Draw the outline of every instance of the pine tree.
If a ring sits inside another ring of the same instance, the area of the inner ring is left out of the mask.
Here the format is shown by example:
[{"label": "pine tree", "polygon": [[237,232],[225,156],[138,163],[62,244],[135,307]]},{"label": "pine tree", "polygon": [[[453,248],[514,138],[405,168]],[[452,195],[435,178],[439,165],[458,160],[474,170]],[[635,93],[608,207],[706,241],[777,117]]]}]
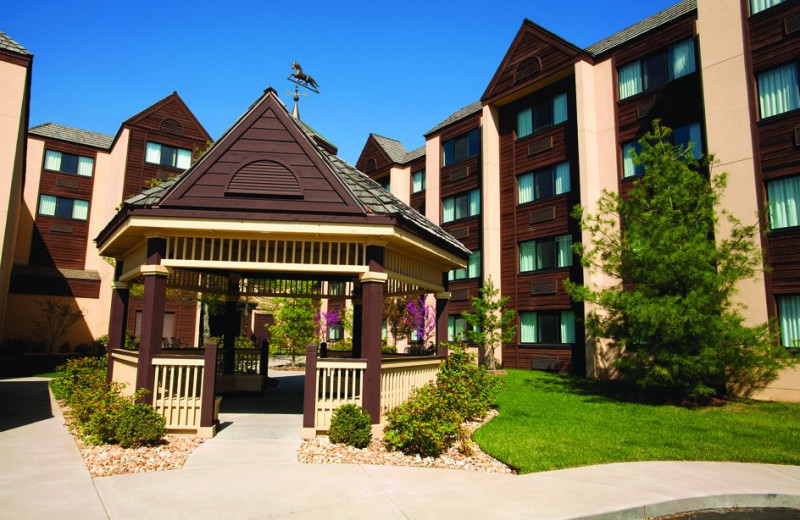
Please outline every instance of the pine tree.
[{"label": "pine tree", "polygon": [[516,327],[512,324],[515,318],[514,311],[507,308],[509,297],[498,298],[500,289],[495,288],[490,276],[481,287],[479,291],[480,297],[472,297],[471,306],[473,312],[461,314],[470,326],[465,333],[468,342],[476,345],[485,358],[481,361],[487,369],[492,370],[496,369],[495,350],[500,343],[514,341],[516,334]]}]

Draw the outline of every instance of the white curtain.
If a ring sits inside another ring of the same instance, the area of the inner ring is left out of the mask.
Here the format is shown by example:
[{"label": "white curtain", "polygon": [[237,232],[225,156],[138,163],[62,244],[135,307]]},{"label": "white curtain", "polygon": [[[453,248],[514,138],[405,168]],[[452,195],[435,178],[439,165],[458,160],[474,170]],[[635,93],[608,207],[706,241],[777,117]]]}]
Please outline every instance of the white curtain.
[{"label": "white curtain", "polygon": [[443,200],[443,214],[442,219],[443,223],[449,222],[455,219],[455,197],[449,197],[444,199]]},{"label": "white curtain", "polygon": [[533,183],[534,177],[533,173],[526,173],[518,177],[518,204],[523,204],[532,201],[534,197]]},{"label": "white curtain", "polygon": [[562,194],[570,191],[570,170],[568,162],[558,164],[554,167],[555,175],[554,173],[555,181],[555,194]]},{"label": "white curtain", "polygon": [[641,63],[636,61],[618,69],[619,93],[620,100],[634,95],[642,91],[641,74]]},{"label": "white curtain", "polygon": [[57,198],[55,196],[45,195],[41,195],[40,199],[39,212],[40,215],[46,215],[51,216],[55,215],[56,209]]},{"label": "white curtain", "polygon": [[85,200],[74,200],[73,203],[72,218],[80,220],[88,220],[88,215],[89,203]]},{"label": "white curtain", "polygon": [[467,278],[476,278],[480,276],[481,266],[481,251],[477,250],[472,253],[469,260]]},{"label": "white curtain", "polygon": [[93,158],[86,157],[80,156],[79,158],[77,174],[81,176],[91,177],[93,172],[93,166],[94,162]]},{"label": "white curtain", "polygon": [[552,101],[553,103],[553,108],[552,112],[553,118],[553,125],[558,124],[567,120],[567,96],[565,92],[554,97]]},{"label": "white curtain", "polygon": [[455,340],[455,317],[453,316],[448,316],[448,341],[452,341],[451,342]]},{"label": "white curtain", "polygon": [[156,143],[146,142],[146,162],[156,164],[160,164],[161,154],[161,145]]},{"label": "white curtain", "polygon": [[519,138],[524,137],[532,133],[532,108],[526,108],[517,113],[517,137]]},{"label": "white curtain", "polygon": [[765,118],[800,108],[800,88],[798,84],[798,75],[796,62],[759,74],[758,79],[759,104],[762,118]]},{"label": "white curtain", "polygon": [[182,169],[188,169],[191,164],[192,154],[191,150],[181,149],[177,149],[177,160],[176,167]]},{"label": "white curtain", "polygon": [[751,15],[759,12],[779,4],[786,0],[751,0]]},{"label": "white curtain", "polygon": [[572,265],[572,235],[563,235],[555,238],[557,254],[557,267],[567,267]]},{"label": "white curtain", "polygon": [[700,123],[695,123],[690,125],[689,126],[689,140],[693,146],[693,158],[698,160],[703,153],[701,130]]},{"label": "white curtain", "polygon": [[424,170],[414,172],[413,177],[413,182],[412,193],[417,193],[425,189],[424,184]]},{"label": "white curtain", "polygon": [[642,173],[642,167],[635,164],[632,156],[631,155],[631,151],[636,150],[638,151],[636,142],[630,142],[622,144],[623,166],[623,177],[630,177],[640,173]]},{"label": "white curtain", "polygon": [[60,171],[61,167],[61,152],[47,150],[45,157],[45,169],[53,171]]},{"label": "white curtain", "polygon": [[537,316],[536,312],[520,312],[520,343],[534,343],[538,342],[536,327],[537,321]]},{"label": "white curtain", "polygon": [[560,328],[561,338],[561,343],[575,343],[574,313],[572,310],[561,312]]},{"label": "white curtain", "polygon": [[673,80],[694,72],[695,72],[695,60],[694,43],[692,39],[688,39],[671,46],[669,50],[670,79]]},{"label": "white curtain", "polygon": [[534,271],[534,264],[536,245],[536,241],[529,241],[527,242],[523,242],[519,244],[519,268],[520,272]]},{"label": "white curtain", "polygon": [[480,189],[474,189],[469,192],[469,216],[472,216],[480,214]]},{"label": "white curtain", "polygon": [[800,295],[793,295],[789,296],[779,296],[778,301],[779,319],[781,334],[781,344],[788,347],[791,346],[796,347],[800,346]]},{"label": "white curtain", "polygon": [[770,224],[770,229],[776,229],[800,225],[800,176],[794,176],[789,178],[768,182],[767,187],[768,205]]}]

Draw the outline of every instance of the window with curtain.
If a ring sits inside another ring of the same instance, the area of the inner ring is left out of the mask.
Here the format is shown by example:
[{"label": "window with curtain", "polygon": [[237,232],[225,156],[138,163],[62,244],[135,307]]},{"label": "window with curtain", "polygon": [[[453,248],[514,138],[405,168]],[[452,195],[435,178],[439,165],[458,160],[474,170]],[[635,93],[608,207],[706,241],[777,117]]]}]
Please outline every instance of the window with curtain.
[{"label": "window with curtain", "polygon": [[568,162],[558,164],[537,170],[518,176],[518,204],[522,204],[556,195],[566,193],[570,191],[570,171]]},{"label": "window with curtain", "polygon": [[425,182],[425,169],[419,170],[412,173],[412,193],[418,193],[425,190],[426,187]]},{"label": "window with curtain", "polygon": [[468,330],[469,326],[466,320],[461,315],[448,315],[448,341],[465,341],[466,337],[464,333]]},{"label": "window with curtain", "polygon": [[335,342],[343,339],[343,325],[340,323],[329,328],[328,335],[328,341]]},{"label": "window with curtain", "polygon": [[479,278],[481,275],[481,250],[477,250],[472,252],[468,262],[468,266],[464,268],[452,270],[448,273],[448,279],[452,281],[475,278]]},{"label": "window with curtain", "polygon": [[622,144],[622,152],[623,174],[625,178],[643,174],[644,172],[644,166],[640,164],[638,165],[634,163],[632,151],[635,151],[638,155],[641,151],[641,147],[637,141],[630,141]]},{"label": "window with curtain", "polygon": [[691,155],[693,159],[699,159],[703,153],[701,129],[700,123],[696,122],[691,124],[675,128],[673,132],[673,138],[675,146],[681,146],[685,148],[691,143],[692,147],[692,151]]},{"label": "window with curtain", "polygon": [[757,83],[760,114],[762,119],[777,115],[800,108],[800,88],[798,84],[798,70],[797,63],[792,63],[767,71],[757,74]]},{"label": "window with curtain", "polygon": [[572,235],[560,235],[562,236],[543,238],[519,243],[519,270],[521,273],[549,269],[568,267],[572,265]]},{"label": "window with curtain", "polygon": [[788,347],[800,347],[800,295],[777,296],[778,311],[781,339],[781,345]]},{"label": "window with curtain", "polygon": [[532,107],[528,107],[521,110],[517,113],[517,138],[521,138],[539,131],[561,123],[567,120],[567,97],[566,93],[561,93],[542,103],[537,104]]},{"label": "window with curtain", "polygon": [[476,188],[467,192],[446,198],[442,200],[442,223],[446,223],[457,220],[474,216],[480,214],[480,190]]},{"label": "window with curtain", "polygon": [[480,129],[475,129],[452,139],[446,141],[442,144],[443,156],[443,166],[449,166],[478,155],[480,151]]},{"label": "window with curtain", "polygon": [[79,175],[80,176],[91,177],[93,173],[94,159],[90,157],[82,156],[46,149],[44,167],[48,170]]},{"label": "window with curtain", "polygon": [[774,6],[782,3],[787,0],[750,0],[751,15],[756,14],[762,11]]},{"label": "window with curtain", "polygon": [[381,339],[385,341],[387,339],[388,331],[388,321],[385,319],[383,319],[382,322],[381,335]]},{"label": "window with curtain", "polygon": [[792,227],[800,225],[800,176],[791,177],[766,182],[770,229],[778,229]]},{"label": "window with curtain", "polygon": [[520,343],[568,344],[575,343],[574,311],[570,310],[563,311],[523,311],[519,312],[520,324]]},{"label": "window with curtain", "polygon": [[40,195],[39,215],[50,216],[79,220],[88,220],[89,203],[87,200],[73,199],[48,195]]},{"label": "window with curtain", "polygon": [[387,176],[377,181],[381,186],[384,190],[389,191],[391,186],[390,181],[390,176],[387,175]]},{"label": "window with curtain", "polygon": [[146,151],[145,162],[152,164],[156,164],[181,169],[187,169],[191,164],[192,154],[191,150],[150,142],[146,142]]},{"label": "window with curtain", "polygon": [[622,66],[617,69],[619,98],[621,100],[662,85],[666,83],[695,72],[696,68],[694,39],[687,39],[669,46],[667,48],[651,54],[640,60],[635,61]]}]

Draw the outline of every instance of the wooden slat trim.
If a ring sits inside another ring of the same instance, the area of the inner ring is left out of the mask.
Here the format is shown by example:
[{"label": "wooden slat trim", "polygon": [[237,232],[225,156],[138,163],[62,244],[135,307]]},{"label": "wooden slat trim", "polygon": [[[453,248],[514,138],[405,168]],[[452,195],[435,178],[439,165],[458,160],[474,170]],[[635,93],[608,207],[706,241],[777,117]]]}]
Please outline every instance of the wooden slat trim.
[{"label": "wooden slat trim", "polygon": [[784,35],[787,36],[797,34],[800,30],[800,14],[794,14],[784,18]]},{"label": "wooden slat trim", "polygon": [[553,294],[557,292],[557,284],[555,280],[547,280],[549,281],[535,282],[531,282],[531,295]]},{"label": "wooden slat trim", "polygon": [[554,145],[553,135],[549,137],[535,141],[528,145],[528,153],[527,151],[529,157],[552,149]]},{"label": "wooden slat trim", "polygon": [[470,174],[469,167],[465,167],[452,172],[451,171],[450,177],[450,181],[453,182],[467,178]]},{"label": "wooden slat trim", "polygon": [[469,299],[469,290],[470,289],[466,288],[461,289],[451,289],[451,301],[463,301]]},{"label": "wooden slat trim", "polygon": [[532,212],[529,216],[529,222],[531,225],[555,220],[555,207],[551,207]]}]

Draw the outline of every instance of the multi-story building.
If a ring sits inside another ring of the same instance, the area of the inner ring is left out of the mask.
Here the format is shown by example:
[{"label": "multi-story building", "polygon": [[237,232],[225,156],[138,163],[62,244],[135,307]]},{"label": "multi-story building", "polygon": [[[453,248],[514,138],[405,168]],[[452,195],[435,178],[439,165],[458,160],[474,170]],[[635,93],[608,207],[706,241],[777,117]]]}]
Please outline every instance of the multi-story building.
[{"label": "multi-story building", "polygon": [[[745,223],[760,221],[770,232],[760,240],[768,272],[741,283],[737,297],[751,325],[775,318],[781,324],[783,345],[797,345],[800,340],[800,90],[797,83],[800,52],[800,0],[685,0],[583,50],[529,20],[525,20],[480,100],[456,112],[425,134],[425,147],[408,153],[399,141],[375,135],[369,137],[356,166],[462,241],[474,253],[468,268],[450,273],[449,336],[456,336],[466,325],[460,316],[483,281],[491,278],[517,312],[517,339],[501,348],[504,367],[549,369],[601,378],[612,370],[612,353],[584,331],[583,322],[591,308],[571,301],[563,286],[565,278],[601,287],[615,282],[581,267],[570,246],[588,239],[569,212],[577,203],[594,213],[603,189],[626,196],[640,171],[628,154],[657,119],[674,130],[675,143],[693,143],[695,153],[714,152],[716,170],[730,174],[722,208]],[[800,400],[800,369],[789,370],[762,393],[762,397]]]}]

